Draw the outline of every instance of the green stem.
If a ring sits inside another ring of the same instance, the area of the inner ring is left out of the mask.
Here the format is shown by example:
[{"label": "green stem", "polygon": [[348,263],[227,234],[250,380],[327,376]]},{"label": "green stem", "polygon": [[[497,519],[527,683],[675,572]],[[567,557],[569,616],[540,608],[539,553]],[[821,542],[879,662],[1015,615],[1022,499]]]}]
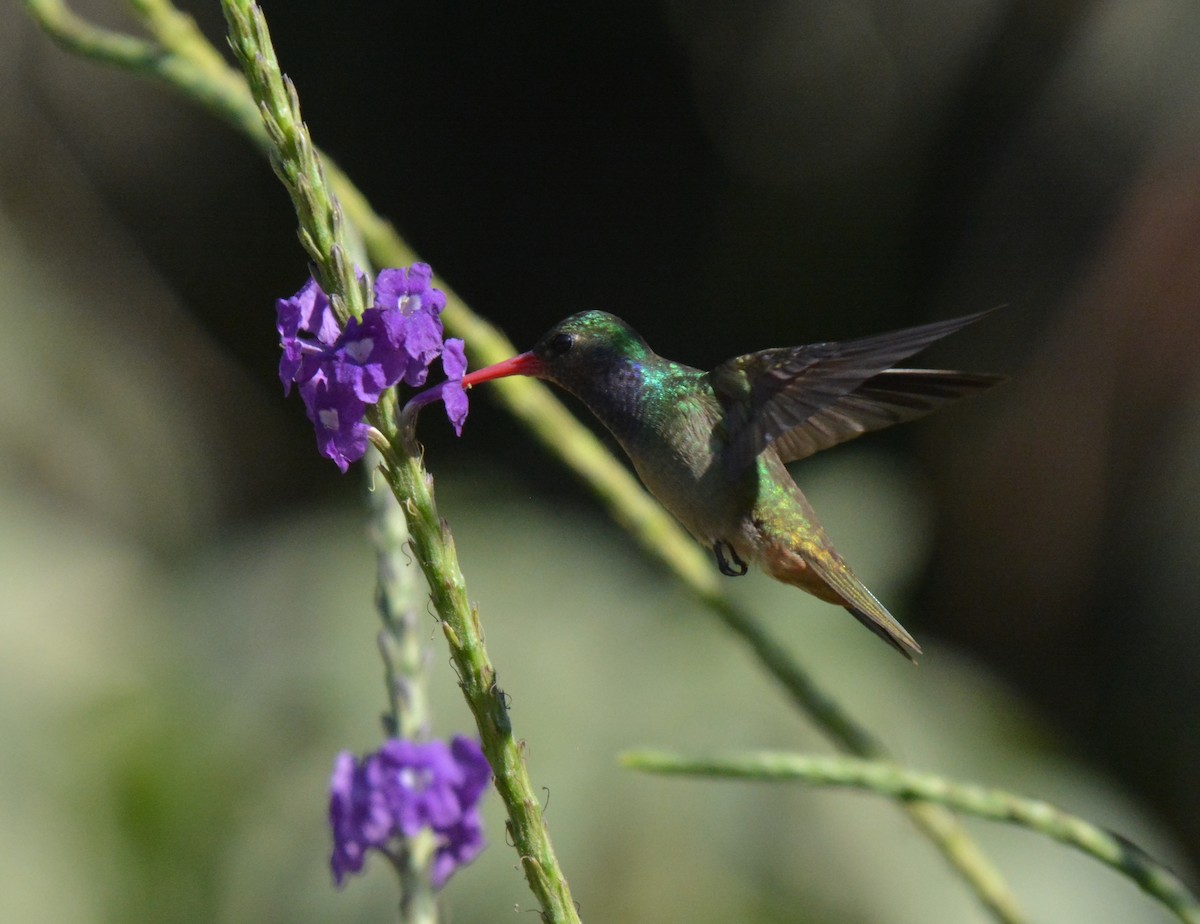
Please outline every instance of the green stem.
[{"label": "green stem", "polygon": [[[484,646],[477,612],[470,606],[450,530],[437,514],[431,479],[415,456],[395,454],[392,445],[401,445],[393,398],[372,407],[369,417],[375,428],[373,439],[383,458],[383,471],[404,513],[417,561],[425,575],[469,705],[475,717],[484,750],[493,769],[495,785],[509,813],[508,829],[519,853],[527,881],[541,905],[543,920],[554,922],[579,921],[565,877],[559,868],[521,752],[511,729],[503,692],[495,684],[496,673]],[[250,0],[222,0],[233,49],[241,62],[271,141],[271,163],[291,195],[299,218],[301,241],[316,263],[315,274],[344,321],[349,314],[360,314],[370,297],[349,259],[340,206],[329,187],[321,160],[304,126],[295,89],[280,71],[261,10]]]},{"label": "green stem", "polygon": [[465,698],[477,722],[483,749],[495,773],[495,785],[508,812],[507,831],[518,851],[527,881],[542,907],[544,921],[579,921],[566,879],[562,876],[525,763],[522,745],[514,736],[503,692],[496,683],[496,672],[484,645],[477,610],[470,605],[449,526],[439,517],[432,491],[432,478],[414,457],[396,455],[385,441],[377,442],[385,461],[382,471],[405,509],[418,563],[425,573]]},{"label": "green stem", "polygon": [[[417,608],[426,596],[417,586],[416,571],[405,549],[410,537],[404,515],[391,491],[371,490],[370,495],[371,521],[370,536],[377,555],[377,582],[376,601],[382,624],[378,639],[387,684],[388,710],[383,717],[384,737],[423,740],[429,736],[427,680],[430,651],[420,631]],[[437,924],[438,908],[431,880],[431,867],[436,845],[426,830],[404,840],[404,848],[389,856],[400,880],[399,921],[403,924]],[[372,453],[371,472],[379,459]]]},{"label": "green stem", "polygon": [[426,596],[418,589],[414,569],[405,547],[410,539],[405,516],[392,493],[372,489],[370,493],[371,519],[371,538],[377,554],[377,580],[376,603],[383,626],[377,639],[385,667],[389,709],[383,723],[386,736],[417,740],[428,737],[430,720],[426,689],[430,651],[422,641],[417,609]]},{"label": "green stem", "polygon": [[272,166],[291,197],[299,222],[299,239],[314,262],[314,274],[343,325],[351,315],[359,316],[371,300],[365,281],[359,281],[346,241],[340,205],[330,188],[320,156],[303,121],[295,86],[281,72],[261,8],[248,0],[223,0],[222,5],[229,28],[230,44],[243,69],[271,146],[268,150]]},{"label": "green stem", "polygon": [[758,752],[719,758],[692,758],[649,750],[622,754],[621,761],[625,766],[653,773],[773,781],[797,780],[815,785],[854,788],[905,801],[916,800],[990,820],[1020,825],[1085,853],[1130,878],[1184,922],[1200,924],[1200,903],[1176,875],[1147,855],[1143,850],[1120,836],[1070,814],[1049,803],[982,786],[954,782],[937,775],[905,769],[886,761],[872,761],[853,758]]}]

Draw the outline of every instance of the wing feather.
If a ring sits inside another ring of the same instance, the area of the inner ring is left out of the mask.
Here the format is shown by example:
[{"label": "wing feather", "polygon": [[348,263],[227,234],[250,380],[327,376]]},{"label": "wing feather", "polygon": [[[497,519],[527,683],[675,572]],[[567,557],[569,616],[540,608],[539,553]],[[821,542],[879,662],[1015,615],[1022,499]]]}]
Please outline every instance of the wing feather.
[{"label": "wing feather", "polygon": [[[729,463],[732,473],[740,472],[770,444],[796,429],[897,362],[916,353],[933,342],[980,319],[994,309],[975,314],[860,339],[762,351],[733,358],[717,366],[710,374],[711,383],[726,413],[726,423],[730,438]],[[832,430],[825,439],[840,431],[833,420],[825,420],[816,428]]]},{"label": "wing feather", "polygon": [[776,438],[773,443],[783,462],[796,461],[864,434],[920,418],[947,404],[972,395],[1005,381],[1005,376],[939,370],[891,369],[869,379],[852,392],[839,398],[798,426]]}]

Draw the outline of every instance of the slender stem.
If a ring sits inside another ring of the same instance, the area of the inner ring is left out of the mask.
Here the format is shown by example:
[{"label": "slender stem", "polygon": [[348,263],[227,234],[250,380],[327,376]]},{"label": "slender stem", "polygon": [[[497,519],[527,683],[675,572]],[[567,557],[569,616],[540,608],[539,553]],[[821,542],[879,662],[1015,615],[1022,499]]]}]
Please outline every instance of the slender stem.
[{"label": "slender stem", "polygon": [[342,323],[351,315],[361,315],[370,298],[364,283],[360,281],[348,252],[341,208],[329,185],[322,160],[301,117],[299,101],[294,85],[281,72],[261,9],[249,0],[223,0],[222,5],[229,28],[230,44],[243,69],[270,143],[268,154],[274,170],[290,195],[299,220],[299,239],[314,262],[314,274]]},{"label": "slender stem", "polygon": [[406,547],[410,540],[406,518],[391,491],[372,490],[370,494],[371,518],[371,536],[377,557],[377,580],[376,603],[383,626],[377,639],[385,666],[389,709],[383,721],[386,736],[417,740],[428,737],[430,720],[426,688],[431,652],[422,639],[417,609],[426,595],[418,588],[413,563]]},{"label": "slender stem", "polygon": [[855,788],[900,800],[917,800],[990,820],[1016,824],[1077,849],[1127,876],[1188,924],[1200,924],[1200,902],[1174,873],[1151,858],[1140,848],[1124,838],[1069,813],[1049,803],[982,786],[951,781],[940,776],[906,769],[887,761],[871,761],[854,758],[759,752],[716,758],[692,758],[656,751],[640,751],[621,755],[623,765],[652,773],[774,781],[796,780],[815,785]]},{"label": "slender stem", "polygon": [[[370,534],[377,558],[377,582],[376,601],[382,625],[377,637],[387,684],[388,710],[382,717],[385,737],[423,740],[429,736],[429,716],[427,690],[428,670],[431,652],[420,630],[417,608],[427,597],[417,584],[416,569],[406,548],[409,538],[406,518],[390,490],[371,490],[370,495],[371,523]],[[438,909],[430,875],[435,846],[430,831],[424,830],[404,840],[404,848],[388,855],[400,879],[399,921],[403,924],[437,924]]]},{"label": "slender stem", "polygon": [[[518,850],[527,881],[541,905],[543,919],[554,923],[579,921],[565,877],[559,868],[521,752],[511,728],[503,693],[495,683],[496,673],[484,646],[477,612],[470,606],[450,530],[437,514],[431,479],[415,456],[395,454],[391,446],[400,444],[393,398],[370,408],[374,442],[383,459],[383,471],[405,515],[416,558],[426,578],[469,706],[474,714],[499,793],[509,813],[509,832]],[[271,163],[291,195],[299,218],[301,241],[316,262],[316,277],[336,307],[340,299],[342,321],[349,313],[359,314],[370,297],[349,259],[340,206],[329,187],[324,167],[303,123],[296,91],[280,71],[261,10],[250,0],[223,0],[232,46],[242,64],[271,142]]]},{"label": "slender stem", "polygon": [[507,830],[518,851],[527,882],[543,908],[544,921],[579,921],[566,879],[561,872],[524,759],[522,744],[514,736],[503,690],[497,685],[495,669],[484,646],[477,610],[470,605],[450,529],[438,514],[432,491],[432,478],[414,457],[395,455],[388,444],[380,443],[384,463],[382,472],[405,508],[417,561],[428,579],[433,601],[459,677],[459,684],[478,725],[483,749],[495,773],[495,784],[508,813]]}]

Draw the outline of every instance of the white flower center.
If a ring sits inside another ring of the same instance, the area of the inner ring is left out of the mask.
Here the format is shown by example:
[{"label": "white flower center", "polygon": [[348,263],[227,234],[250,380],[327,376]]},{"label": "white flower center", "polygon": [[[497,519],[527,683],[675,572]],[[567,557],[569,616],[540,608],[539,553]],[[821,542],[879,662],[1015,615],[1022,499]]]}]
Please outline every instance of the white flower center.
[{"label": "white flower center", "polygon": [[373,338],[368,337],[364,337],[357,340],[348,342],[345,346],[346,352],[355,363],[363,363],[370,355],[373,349]]},{"label": "white flower center", "polygon": [[325,429],[335,431],[339,430],[339,415],[336,409],[326,409],[318,412],[318,416],[321,426]]},{"label": "white flower center", "polygon": [[431,783],[432,774],[426,769],[418,769],[410,767],[404,767],[399,770],[398,777],[400,784],[406,789],[413,791],[423,790]]},{"label": "white flower center", "polygon": [[407,316],[411,316],[420,310],[422,302],[421,295],[405,295],[400,297],[397,306],[401,313]]}]

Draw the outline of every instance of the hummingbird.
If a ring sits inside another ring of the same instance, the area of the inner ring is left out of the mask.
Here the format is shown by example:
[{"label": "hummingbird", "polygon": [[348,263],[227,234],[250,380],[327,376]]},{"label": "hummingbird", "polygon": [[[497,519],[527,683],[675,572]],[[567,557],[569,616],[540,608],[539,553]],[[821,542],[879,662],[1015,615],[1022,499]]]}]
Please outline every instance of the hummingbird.
[{"label": "hummingbird", "polygon": [[943,370],[893,368],[893,364],[985,316],[989,311],[859,339],[763,350],[731,358],[707,372],[658,356],[628,323],[603,311],[587,311],[570,316],[546,332],[531,350],[462,377],[464,388],[511,375],[533,376],[559,386],[583,402],[622,447],[644,485],[699,543],[711,550],[722,574],[741,577],[752,563],[772,577],[848,610],[857,620],[913,662],[921,647],[865,586],[839,554],[785,465],[866,433],[921,417],[947,403],[997,385],[1004,376]]}]

